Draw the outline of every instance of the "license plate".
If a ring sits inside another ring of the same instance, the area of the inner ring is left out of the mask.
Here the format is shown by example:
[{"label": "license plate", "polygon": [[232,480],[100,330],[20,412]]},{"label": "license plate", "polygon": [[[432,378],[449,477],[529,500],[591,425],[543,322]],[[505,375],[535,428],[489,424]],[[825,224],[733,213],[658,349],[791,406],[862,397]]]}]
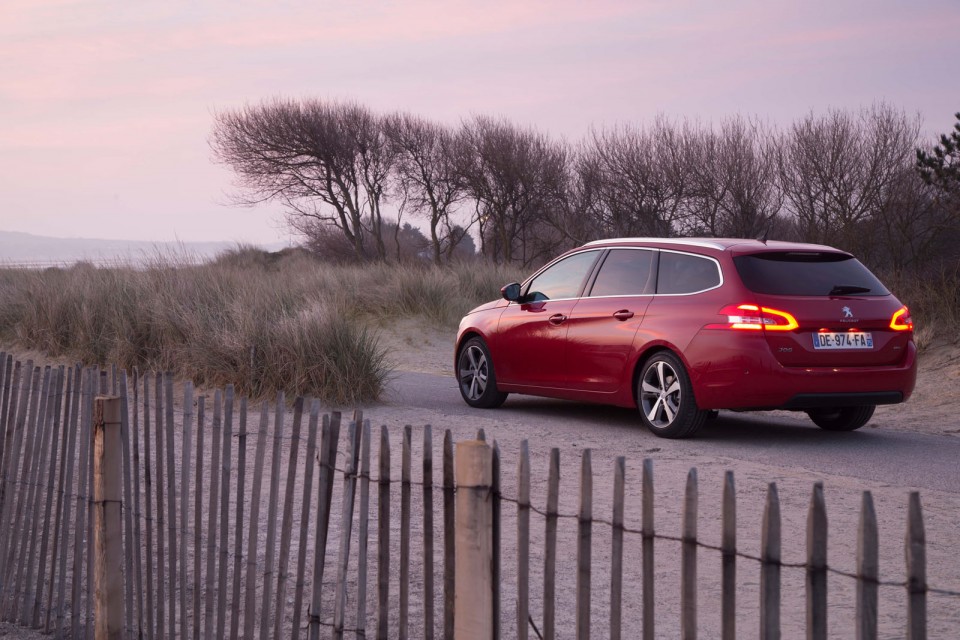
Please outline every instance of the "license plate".
[{"label": "license plate", "polygon": [[821,332],[813,334],[813,345],[815,350],[844,349],[873,349],[873,341],[872,334],[868,332]]}]

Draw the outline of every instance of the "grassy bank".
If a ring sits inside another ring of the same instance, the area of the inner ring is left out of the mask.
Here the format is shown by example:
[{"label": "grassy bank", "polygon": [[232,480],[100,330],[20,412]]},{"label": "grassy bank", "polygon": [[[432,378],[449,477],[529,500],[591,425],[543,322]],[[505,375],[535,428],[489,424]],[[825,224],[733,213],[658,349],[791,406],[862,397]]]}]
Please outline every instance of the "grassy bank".
[{"label": "grassy bank", "polygon": [[160,260],[146,269],[77,267],[38,271],[0,270],[0,342],[90,364],[114,362],[125,368],[170,370],[201,385],[234,384],[240,392],[256,397],[283,389],[288,396],[306,393],[340,405],[375,399],[381,393],[389,371],[385,348],[380,344],[375,327],[395,317],[417,317],[452,330],[460,316],[478,302],[493,298],[508,276],[494,266],[466,265],[445,269],[390,265],[336,266],[322,264],[302,254],[274,255],[246,249],[225,254],[216,262],[199,266]]}]

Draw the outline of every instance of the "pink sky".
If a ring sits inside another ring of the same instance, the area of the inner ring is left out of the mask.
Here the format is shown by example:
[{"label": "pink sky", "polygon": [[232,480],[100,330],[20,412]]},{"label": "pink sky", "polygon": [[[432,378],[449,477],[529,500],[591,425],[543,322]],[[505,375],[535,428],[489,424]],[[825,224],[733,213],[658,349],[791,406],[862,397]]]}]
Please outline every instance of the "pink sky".
[{"label": "pink sky", "polygon": [[865,106],[880,100],[921,115],[928,135],[947,131],[960,104],[956,62],[960,57],[960,4],[955,0],[890,0],[547,2],[143,2],[3,0],[0,17],[0,229],[48,235],[152,240],[215,240],[270,242],[287,239],[278,205],[246,209],[226,205],[232,188],[230,171],[213,163],[207,143],[213,112],[276,96],[354,99],[381,111],[407,110],[453,124],[477,112],[499,115],[576,140],[592,125],[650,121],[658,114],[715,121],[732,114],[755,115],[781,126],[810,111]]}]

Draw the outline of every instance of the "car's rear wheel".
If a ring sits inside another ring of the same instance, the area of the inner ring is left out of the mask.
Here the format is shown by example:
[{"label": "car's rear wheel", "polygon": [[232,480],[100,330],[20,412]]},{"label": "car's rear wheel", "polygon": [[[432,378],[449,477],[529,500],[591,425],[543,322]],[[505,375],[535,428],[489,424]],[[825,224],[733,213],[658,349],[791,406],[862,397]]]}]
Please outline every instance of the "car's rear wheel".
[{"label": "car's rear wheel", "polygon": [[664,351],[653,355],[644,364],[638,381],[637,401],[643,422],[655,435],[667,438],[682,438],[691,436],[704,424],[710,412],[698,409],[695,401],[689,377],[681,361],[672,353]]},{"label": "car's rear wheel", "polygon": [[487,347],[483,340],[478,337],[472,337],[462,347],[457,360],[457,375],[461,394],[465,402],[471,406],[479,408],[495,408],[503,404],[508,394],[498,390],[491,356]]},{"label": "car's rear wheel", "polygon": [[815,424],[823,429],[831,431],[853,431],[865,425],[871,418],[875,409],[875,405],[867,405],[863,406],[827,408],[806,411]]}]

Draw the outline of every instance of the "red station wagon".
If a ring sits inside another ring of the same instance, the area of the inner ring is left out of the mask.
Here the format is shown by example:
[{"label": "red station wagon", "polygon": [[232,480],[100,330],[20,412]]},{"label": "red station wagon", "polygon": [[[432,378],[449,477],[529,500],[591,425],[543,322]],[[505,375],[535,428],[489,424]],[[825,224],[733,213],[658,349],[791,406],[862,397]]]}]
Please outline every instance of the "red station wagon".
[{"label": "red station wagon", "polygon": [[907,401],[916,383],[916,351],[909,312],[865,266],[848,253],[827,246],[759,240],[627,238],[592,242],[559,256],[522,283],[506,284],[501,299],[477,307],[461,319],[454,363],[462,397],[471,407],[499,407],[511,392],[638,408],[642,421],[656,435],[675,439],[692,435],[716,410],[804,410],[819,427],[837,432],[857,429],[869,421],[876,405]]}]

